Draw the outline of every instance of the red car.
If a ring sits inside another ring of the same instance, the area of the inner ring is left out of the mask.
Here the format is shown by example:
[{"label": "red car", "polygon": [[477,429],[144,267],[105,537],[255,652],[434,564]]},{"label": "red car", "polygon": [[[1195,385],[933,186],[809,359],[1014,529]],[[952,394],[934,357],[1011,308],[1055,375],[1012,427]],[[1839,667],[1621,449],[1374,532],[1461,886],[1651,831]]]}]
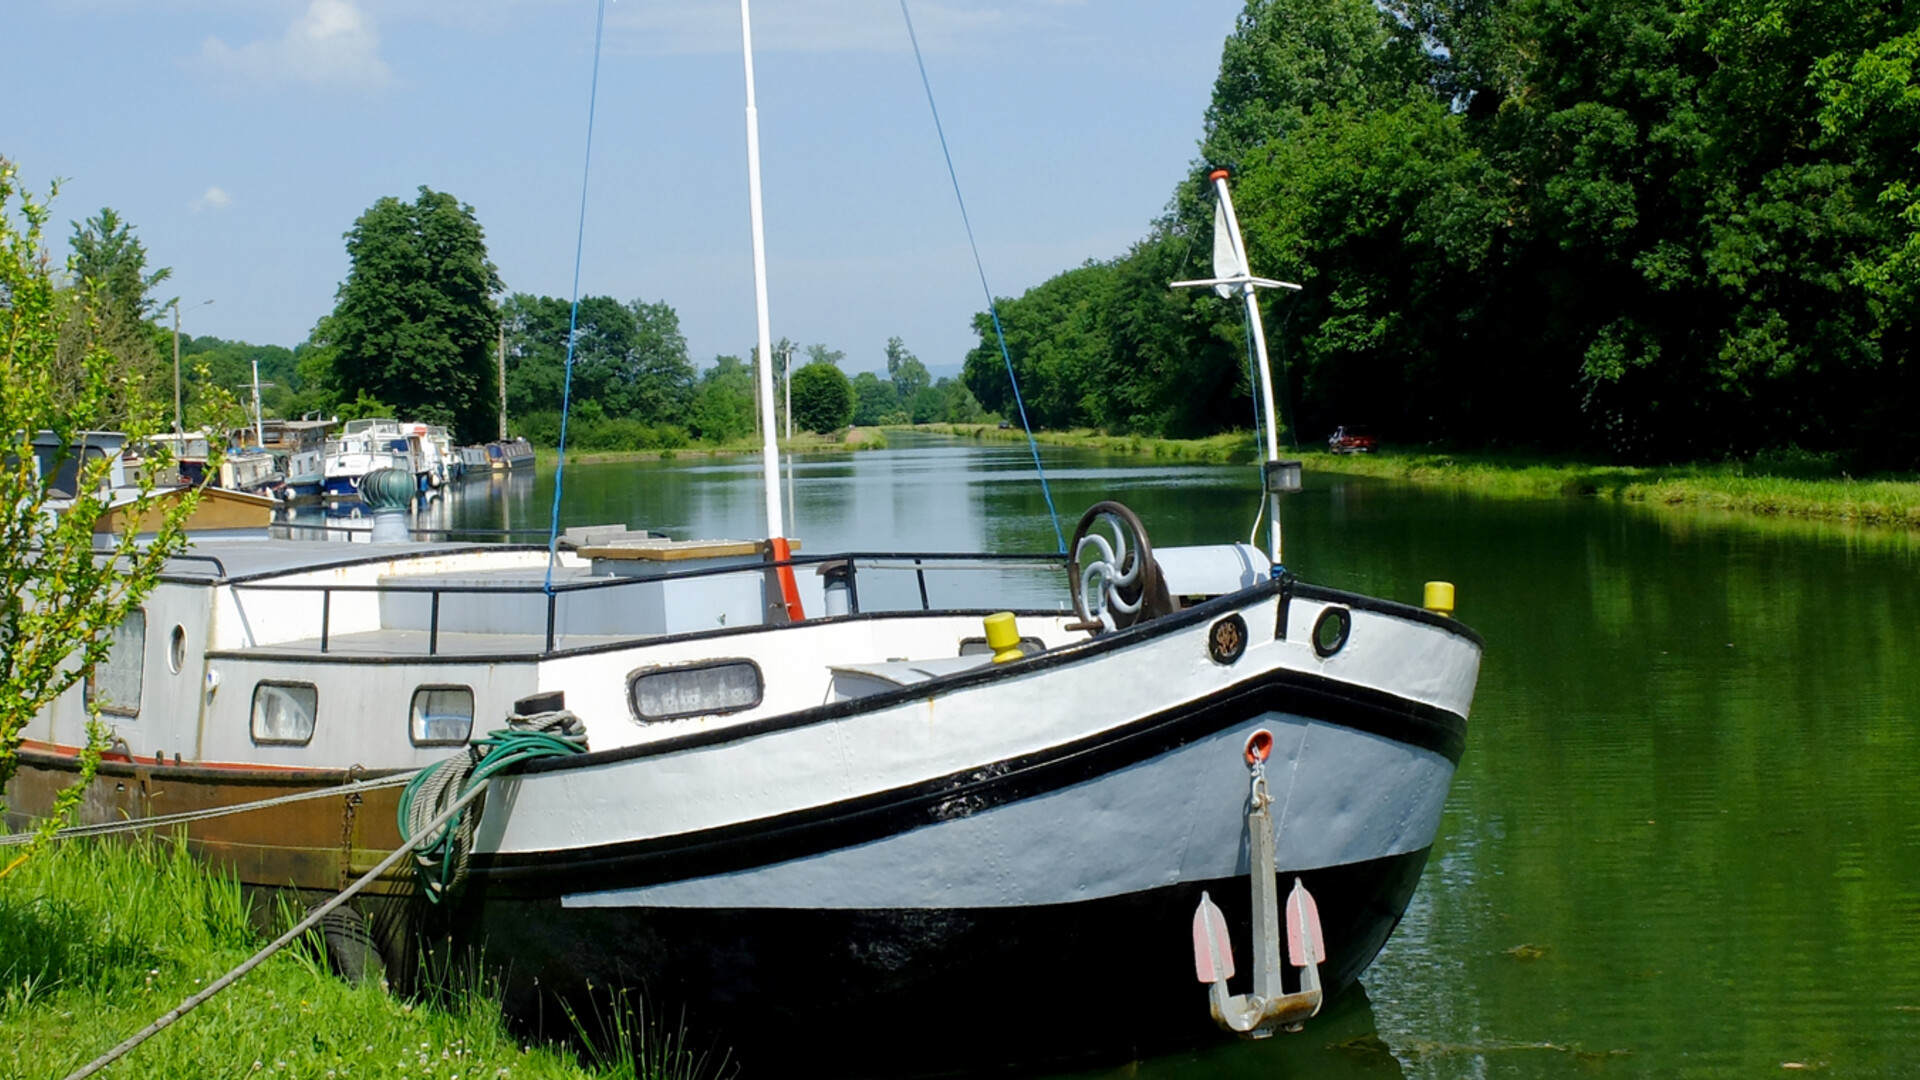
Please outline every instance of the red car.
[{"label": "red car", "polygon": [[1365,428],[1356,426],[1342,426],[1336,428],[1328,440],[1329,451],[1336,454],[1371,453],[1376,449],[1376,440]]}]

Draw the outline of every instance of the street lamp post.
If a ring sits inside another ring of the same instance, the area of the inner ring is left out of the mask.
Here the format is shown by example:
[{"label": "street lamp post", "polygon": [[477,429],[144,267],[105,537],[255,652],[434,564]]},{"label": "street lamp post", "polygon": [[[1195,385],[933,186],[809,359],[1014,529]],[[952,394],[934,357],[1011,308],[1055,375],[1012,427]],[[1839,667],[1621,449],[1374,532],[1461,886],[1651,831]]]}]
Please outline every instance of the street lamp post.
[{"label": "street lamp post", "polygon": [[791,412],[791,362],[793,350],[790,344],[785,351],[785,355],[783,371],[783,380],[785,384],[786,437],[790,442],[793,436],[792,427],[793,420]]},{"label": "street lamp post", "polygon": [[[173,365],[174,387],[174,433],[176,437],[183,435],[180,335],[181,308],[177,297],[168,302],[173,312]],[[214,300],[210,299],[188,307],[191,309],[212,304]],[[176,454],[180,448],[176,445]]]}]

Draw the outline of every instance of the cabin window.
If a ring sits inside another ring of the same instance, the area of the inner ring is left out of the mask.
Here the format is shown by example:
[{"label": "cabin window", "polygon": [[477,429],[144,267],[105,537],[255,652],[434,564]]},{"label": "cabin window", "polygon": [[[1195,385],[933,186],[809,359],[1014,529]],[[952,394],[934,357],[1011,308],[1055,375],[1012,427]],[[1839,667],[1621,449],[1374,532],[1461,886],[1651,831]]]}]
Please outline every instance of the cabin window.
[{"label": "cabin window", "polygon": [[251,730],[254,743],[261,744],[304,745],[310,742],[314,731],[317,706],[317,689],[313,684],[288,682],[261,682],[256,685],[252,701]]},{"label": "cabin window", "polygon": [[186,634],[183,626],[177,624],[170,632],[168,654],[168,662],[171,673],[176,674],[180,673],[185,663],[186,649]]},{"label": "cabin window", "polygon": [[85,685],[85,697],[104,714],[126,717],[138,716],[143,678],[146,618],[143,610],[135,610],[111,631],[108,656],[97,665]]},{"label": "cabin window", "polygon": [[738,659],[640,670],[629,676],[629,698],[633,715],[639,722],[653,722],[691,716],[734,712],[752,708],[760,704],[763,694],[763,679],[757,664],[750,660]]},{"label": "cabin window", "polygon": [[474,694],[468,686],[422,686],[414,691],[410,712],[410,735],[414,745],[464,745],[470,737],[474,713]]}]

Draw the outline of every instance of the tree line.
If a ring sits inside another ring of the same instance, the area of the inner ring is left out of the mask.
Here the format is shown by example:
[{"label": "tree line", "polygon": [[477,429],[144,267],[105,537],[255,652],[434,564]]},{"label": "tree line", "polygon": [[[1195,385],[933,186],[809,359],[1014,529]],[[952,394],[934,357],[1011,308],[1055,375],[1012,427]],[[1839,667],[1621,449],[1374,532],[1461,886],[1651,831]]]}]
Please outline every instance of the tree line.
[{"label": "tree line", "polygon": [[[462,442],[495,437],[503,392],[509,430],[543,446],[559,444],[569,342],[573,344],[568,444],[583,449],[649,449],[740,441],[758,432],[757,353],[718,356],[706,369],[695,369],[674,308],[665,302],[587,296],[575,308],[565,299],[505,291],[474,210],[448,194],[422,187],[412,202],[383,197],[357,219],[345,238],[351,266],[331,312],[319,319],[309,339],[292,349],[186,335],[180,341],[186,400],[194,404],[215,386],[228,396],[244,392],[257,359],[267,415],[391,416],[446,424]],[[795,427],[825,433],[853,425],[980,419],[984,410],[956,380],[935,381],[899,337],[886,343],[887,377],[839,371],[846,354],[819,343],[804,348],[784,338],[775,346],[776,422],[784,426],[787,370],[795,363],[792,392]],[[147,253],[128,223],[110,209],[73,228],[75,286],[109,297],[107,331],[152,396],[171,386],[164,374],[172,340],[152,291],[171,271],[147,271]]]},{"label": "tree line", "polygon": [[[1605,453],[1624,459],[1711,457],[1795,448],[1856,468],[1912,467],[1920,458],[1920,363],[1914,335],[1919,277],[1920,10],[1887,2],[1772,0],[1250,0],[1225,44],[1195,167],[1145,237],[1123,255],[1070,270],[997,306],[1030,413],[1044,426],[1086,425],[1161,435],[1193,435],[1252,424],[1249,369],[1237,310],[1208,293],[1174,293],[1167,281],[1206,276],[1213,237],[1207,171],[1227,167],[1255,273],[1303,283],[1300,294],[1267,294],[1263,309],[1295,437],[1319,437],[1336,424],[1370,423],[1386,439]],[[983,313],[964,378],[986,408],[1011,410],[1001,350]]]}]

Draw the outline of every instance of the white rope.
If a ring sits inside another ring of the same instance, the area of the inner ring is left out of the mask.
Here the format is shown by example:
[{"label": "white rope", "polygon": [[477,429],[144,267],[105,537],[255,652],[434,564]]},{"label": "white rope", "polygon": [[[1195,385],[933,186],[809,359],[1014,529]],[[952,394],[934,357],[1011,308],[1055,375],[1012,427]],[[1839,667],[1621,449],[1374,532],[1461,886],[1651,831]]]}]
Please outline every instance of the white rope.
[{"label": "white rope", "polygon": [[[405,785],[419,770],[410,770],[404,773],[367,781],[360,781],[257,801],[122,821],[69,827],[57,831],[49,838],[59,840],[102,836],[187,823],[314,799],[334,797]],[[0,847],[25,845],[34,841],[37,835],[33,831],[0,836]]]}]

